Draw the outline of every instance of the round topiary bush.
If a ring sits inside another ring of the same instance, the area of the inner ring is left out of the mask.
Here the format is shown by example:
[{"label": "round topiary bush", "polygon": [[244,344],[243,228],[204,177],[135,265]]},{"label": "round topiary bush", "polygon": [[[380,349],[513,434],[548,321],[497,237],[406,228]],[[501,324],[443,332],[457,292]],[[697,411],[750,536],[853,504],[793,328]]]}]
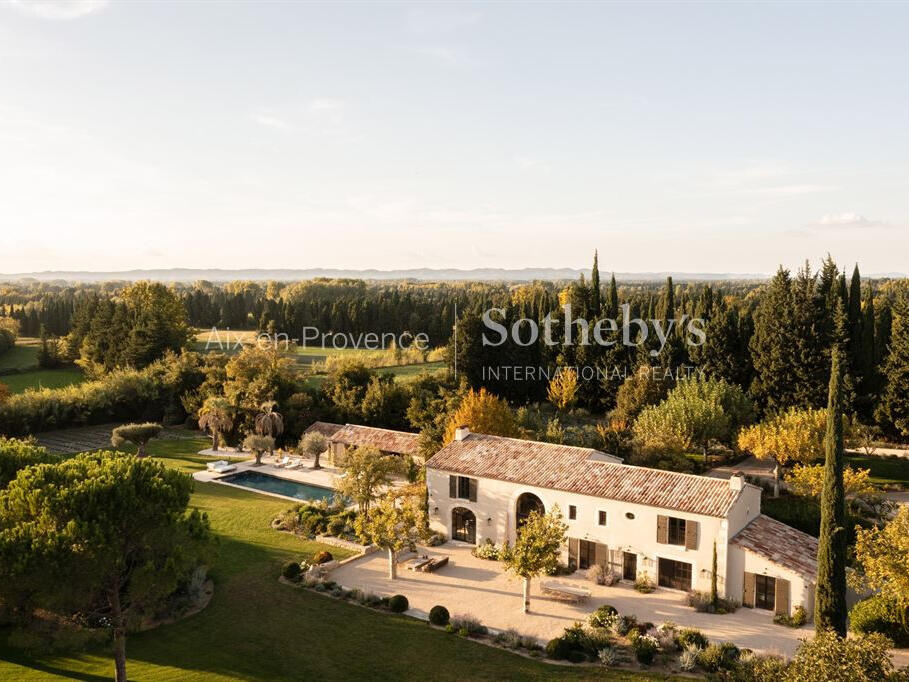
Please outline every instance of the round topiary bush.
[{"label": "round topiary bush", "polygon": [[301,574],[301,567],[299,563],[295,562],[288,562],[282,570],[282,575],[285,579],[292,580],[298,580]]},{"label": "round topiary bush", "polygon": [[677,644],[680,649],[685,649],[691,647],[701,649],[708,647],[709,642],[707,637],[697,629],[687,628],[679,631],[676,640]]},{"label": "round topiary bush", "polygon": [[880,595],[875,595],[856,604],[849,613],[849,619],[850,629],[857,634],[864,635],[875,633],[880,633],[891,639],[898,645],[904,645],[909,644],[909,634],[902,626],[902,619],[899,607],[896,603]]},{"label": "round topiary bush", "polygon": [[391,611],[395,613],[402,613],[409,609],[409,603],[407,598],[403,595],[398,594],[391,597],[388,602],[388,606]]},{"label": "round topiary bush", "polygon": [[321,551],[316,553],[313,560],[315,564],[323,564],[333,560],[333,557],[331,553],[327,551]]},{"label": "round topiary bush", "polygon": [[439,605],[437,605],[432,607],[429,613],[429,622],[434,625],[442,627],[449,624],[450,620],[450,614],[446,607]]}]

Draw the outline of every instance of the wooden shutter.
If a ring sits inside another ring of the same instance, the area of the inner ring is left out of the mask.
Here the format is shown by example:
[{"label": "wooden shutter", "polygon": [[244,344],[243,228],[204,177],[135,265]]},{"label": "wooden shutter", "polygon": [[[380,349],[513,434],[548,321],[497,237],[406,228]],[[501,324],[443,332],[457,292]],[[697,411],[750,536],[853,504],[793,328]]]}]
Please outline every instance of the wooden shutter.
[{"label": "wooden shutter", "polygon": [[775,578],[775,614],[783,614],[788,616],[790,612],[790,581],[779,578]]},{"label": "wooden shutter", "polygon": [[568,537],[568,556],[569,554],[568,562],[570,567],[577,568],[578,564],[579,542],[578,538],[572,538]]},{"label": "wooden shutter", "polygon": [[449,477],[449,498],[457,498],[458,489],[458,477],[451,475]]},{"label": "wooden shutter", "polygon": [[469,478],[469,501],[473,502],[477,502],[478,484],[477,479]]},{"label": "wooden shutter", "polygon": [[657,542],[663,544],[668,544],[669,524],[669,518],[666,516],[658,515],[657,520]]},{"label": "wooden shutter", "polygon": [[687,520],[685,522],[685,545],[686,549],[695,550],[697,549],[698,541],[698,531],[699,523],[695,521]]},{"label": "wooden shutter", "polygon": [[753,608],[755,605],[755,598],[756,588],[755,573],[745,572],[744,575],[743,603],[744,606]]},{"label": "wooden shutter", "polygon": [[609,558],[609,551],[607,546],[596,542],[595,551],[595,563],[603,568],[608,570],[609,566],[608,556]]}]

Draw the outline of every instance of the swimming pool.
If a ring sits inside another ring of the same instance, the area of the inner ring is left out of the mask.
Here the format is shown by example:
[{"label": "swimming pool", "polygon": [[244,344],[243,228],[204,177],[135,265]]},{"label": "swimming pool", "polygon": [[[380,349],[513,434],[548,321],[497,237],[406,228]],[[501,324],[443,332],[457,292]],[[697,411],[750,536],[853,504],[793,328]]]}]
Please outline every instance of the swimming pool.
[{"label": "swimming pool", "polygon": [[255,471],[246,470],[238,473],[222,477],[217,480],[260,491],[278,494],[302,500],[330,500],[334,495],[334,491],[327,488],[285,479]]}]

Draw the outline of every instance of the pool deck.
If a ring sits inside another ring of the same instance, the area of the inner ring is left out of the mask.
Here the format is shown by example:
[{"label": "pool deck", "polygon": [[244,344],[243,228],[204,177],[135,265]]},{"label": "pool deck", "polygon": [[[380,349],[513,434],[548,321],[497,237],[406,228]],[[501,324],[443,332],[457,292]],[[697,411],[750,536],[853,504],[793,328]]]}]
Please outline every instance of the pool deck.
[{"label": "pool deck", "polygon": [[[213,461],[220,459],[225,459],[236,466],[236,470],[224,473],[218,473],[207,470],[197,471],[192,475],[195,480],[203,482],[214,482],[299,503],[306,503],[302,499],[231,483],[221,479],[246,471],[252,471],[290,481],[334,490],[337,476],[342,475],[343,471],[337,468],[325,466],[319,469],[312,469],[312,460],[304,460],[303,466],[293,469],[275,466],[275,462],[283,458],[285,453],[276,453],[275,457],[263,457],[261,466],[256,466],[253,459],[238,461],[233,460],[222,451],[219,456],[208,451],[203,451],[204,455],[214,457]],[[248,452],[242,454],[248,457]]]}]

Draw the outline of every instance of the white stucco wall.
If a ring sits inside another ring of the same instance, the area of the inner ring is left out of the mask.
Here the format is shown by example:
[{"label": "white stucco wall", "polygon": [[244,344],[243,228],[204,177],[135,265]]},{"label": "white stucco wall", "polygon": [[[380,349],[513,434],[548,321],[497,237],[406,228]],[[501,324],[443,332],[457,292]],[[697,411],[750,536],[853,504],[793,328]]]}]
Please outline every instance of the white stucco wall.
[{"label": "white stucco wall", "polygon": [[800,604],[805,607],[810,617],[813,613],[814,601],[814,582],[806,579],[796,572],[776,564],[758,554],[735,545],[731,545],[729,549],[729,562],[728,566],[729,584],[729,591],[728,596],[740,602],[743,602],[744,578],[745,572],[785,579],[790,582],[790,611]]},{"label": "white stucco wall", "polygon": [[[515,513],[518,497],[525,492],[534,493],[542,502],[548,512],[557,503],[568,526],[567,536],[598,542],[613,550],[626,551],[638,554],[638,574],[648,574],[656,584],[658,558],[677,560],[692,564],[692,582],[695,590],[709,591],[714,541],[718,552],[718,588],[722,595],[728,590],[726,576],[730,566],[727,548],[730,535],[727,519],[627,503],[484,478],[478,478],[477,502],[449,498],[449,473],[428,467],[427,478],[431,527],[448,537],[452,535],[451,512],[456,506],[471,510],[477,518],[477,542],[481,543],[487,538],[497,543],[515,541]],[[695,521],[699,524],[697,548],[689,550],[682,546],[657,543],[657,515],[665,515]],[[742,526],[759,513],[761,492],[750,490],[747,485],[729,518]],[[741,599],[741,578],[730,582],[731,596]],[[599,510],[607,511],[607,525],[602,527],[597,524]],[[577,506],[577,520],[568,520],[568,505]],[[626,519],[626,513],[634,513],[634,519]],[[566,547],[562,561],[568,560]]]}]

